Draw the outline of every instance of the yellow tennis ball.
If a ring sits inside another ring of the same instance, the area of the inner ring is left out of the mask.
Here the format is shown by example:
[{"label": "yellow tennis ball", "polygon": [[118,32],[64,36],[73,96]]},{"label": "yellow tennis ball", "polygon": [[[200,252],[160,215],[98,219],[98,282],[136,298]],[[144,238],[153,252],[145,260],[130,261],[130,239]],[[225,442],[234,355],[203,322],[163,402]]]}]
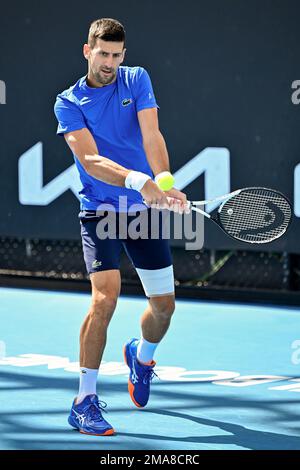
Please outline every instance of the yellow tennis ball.
[{"label": "yellow tennis ball", "polygon": [[175,180],[173,176],[174,175],[168,174],[160,177],[157,182],[158,187],[163,191],[168,191],[172,189],[175,183]]}]

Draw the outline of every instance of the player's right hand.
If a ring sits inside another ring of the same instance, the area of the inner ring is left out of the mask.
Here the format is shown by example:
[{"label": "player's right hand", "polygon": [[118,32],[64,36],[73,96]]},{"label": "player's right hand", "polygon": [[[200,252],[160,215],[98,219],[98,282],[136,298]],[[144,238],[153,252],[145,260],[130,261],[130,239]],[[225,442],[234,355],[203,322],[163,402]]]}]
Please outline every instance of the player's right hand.
[{"label": "player's right hand", "polygon": [[153,207],[154,206],[157,208],[169,208],[169,202],[165,194],[157,185],[153,180],[149,179],[150,180],[147,180],[140,192],[143,198],[146,205]]}]

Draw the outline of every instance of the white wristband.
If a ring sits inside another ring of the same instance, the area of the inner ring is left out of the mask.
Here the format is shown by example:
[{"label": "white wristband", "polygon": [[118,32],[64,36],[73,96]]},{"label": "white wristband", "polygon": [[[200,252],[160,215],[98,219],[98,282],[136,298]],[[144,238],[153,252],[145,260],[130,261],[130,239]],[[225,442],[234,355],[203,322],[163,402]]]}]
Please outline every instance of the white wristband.
[{"label": "white wristband", "polygon": [[133,189],[137,191],[141,191],[141,190],[145,184],[145,182],[152,178],[148,175],[141,172],[134,171],[130,171],[127,176],[125,180],[125,187],[129,189]]}]

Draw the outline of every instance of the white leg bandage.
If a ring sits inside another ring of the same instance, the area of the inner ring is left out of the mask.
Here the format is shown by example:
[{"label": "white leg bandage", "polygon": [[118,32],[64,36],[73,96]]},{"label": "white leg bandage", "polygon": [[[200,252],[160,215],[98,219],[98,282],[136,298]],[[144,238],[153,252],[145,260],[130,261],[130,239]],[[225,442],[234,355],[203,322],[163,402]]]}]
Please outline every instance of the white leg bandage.
[{"label": "white leg bandage", "polygon": [[136,268],[136,270],[143,286],[145,293],[147,297],[163,295],[170,294],[174,294],[175,289],[174,286],[174,280],[173,265],[164,268],[151,270],[147,269]]}]

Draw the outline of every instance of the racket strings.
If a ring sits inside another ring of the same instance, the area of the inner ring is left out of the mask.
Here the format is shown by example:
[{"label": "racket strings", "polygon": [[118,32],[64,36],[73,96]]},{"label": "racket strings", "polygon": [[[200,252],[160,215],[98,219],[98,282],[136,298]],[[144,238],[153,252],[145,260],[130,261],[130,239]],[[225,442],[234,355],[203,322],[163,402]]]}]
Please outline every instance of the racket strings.
[{"label": "racket strings", "polygon": [[[288,222],[284,215],[280,217],[280,221],[277,221],[273,211],[267,210],[253,210],[252,204],[247,204],[243,207],[233,208],[235,215],[235,217],[224,215],[222,222],[224,226],[234,234],[238,236],[244,236],[256,239],[263,239],[266,237],[275,237],[287,228]],[[284,206],[281,205],[281,209],[285,210]],[[273,207],[280,207],[279,205],[275,206]],[[281,216],[282,212],[280,212]]]},{"label": "racket strings", "polygon": [[273,204],[273,207],[282,209],[279,217],[275,215],[271,205],[267,206],[262,210],[254,210],[251,204],[248,204],[243,207],[234,207],[233,209],[235,217],[225,213],[221,222],[229,228],[230,227],[237,232],[246,231],[250,234],[262,237],[267,233],[271,232],[274,236],[288,225],[288,221],[283,213],[285,207]]},{"label": "racket strings", "polygon": [[[228,218],[228,220],[234,221],[238,228],[241,229],[246,227],[257,228],[257,227],[266,228],[272,225],[272,221],[275,221],[276,217],[274,213],[267,204],[271,202],[272,203],[283,211],[283,216],[288,206],[286,205],[284,200],[273,197],[264,198],[263,201],[259,198],[250,196],[243,199],[245,200],[238,200],[235,198],[232,202],[233,206],[231,208],[235,217],[231,217],[231,213],[224,212],[224,219]],[[272,216],[270,220],[265,219],[266,215]],[[241,214],[246,219],[240,219]],[[230,210],[230,208],[226,206],[226,211]]]},{"label": "racket strings", "polygon": [[252,243],[262,243],[274,240],[283,234],[288,227],[291,216],[291,209],[287,200],[281,195],[268,190],[261,189],[257,190],[252,189],[243,191],[222,204],[219,210],[219,220],[226,232],[235,238]]}]

